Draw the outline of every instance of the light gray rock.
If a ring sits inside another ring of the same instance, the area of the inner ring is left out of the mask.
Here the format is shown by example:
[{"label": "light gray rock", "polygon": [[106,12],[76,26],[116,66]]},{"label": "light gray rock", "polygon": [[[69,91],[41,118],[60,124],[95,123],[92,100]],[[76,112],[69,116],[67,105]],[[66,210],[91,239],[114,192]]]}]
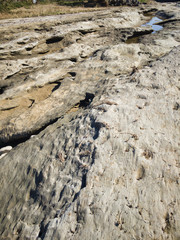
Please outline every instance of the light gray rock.
[{"label": "light gray rock", "polygon": [[[91,61],[95,51],[106,48],[108,43],[112,43],[111,36],[104,36],[110,29],[121,26],[121,28],[130,27],[142,22],[145,18],[136,9],[132,14],[127,7],[124,11],[115,11],[115,9],[108,9],[105,13],[101,11],[93,13],[79,14],[57,17],[49,17],[50,23],[46,23],[47,18],[39,18],[39,25],[34,23],[34,19],[24,19],[22,26],[22,32],[19,34],[19,29],[13,20],[5,21],[1,21],[2,42],[0,49],[1,56],[0,75],[1,79],[0,84],[1,89],[0,102],[1,107],[0,126],[0,145],[4,145],[25,139],[36,133],[46,126],[65,114],[65,113],[85,99],[86,92],[93,92],[96,86],[96,82],[104,75],[104,64],[99,59]],[[93,67],[94,69],[94,74],[99,73],[97,75],[90,77]],[[9,26],[9,32],[4,28]],[[106,45],[106,38],[110,38],[109,39]],[[42,27],[41,21],[45,22]],[[102,24],[107,27],[101,28]],[[20,24],[18,19],[16,23]]]},{"label": "light gray rock", "polygon": [[[173,26],[169,23],[165,24],[163,31],[146,37],[141,37],[140,42],[127,44],[122,42],[127,38],[136,31],[130,20],[129,31],[124,25],[125,37],[122,29],[117,31],[113,29],[113,40],[109,34],[109,28],[101,27],[95,31],[86,32],[87,28],[78,33],[71,44],[63,47],[63,51],[56,53],[55,47],[42,56],[19,60],[16,67],[22,69],[23,64],[31,65],[32,69],[28,79],[15,82],[15,78],[7,78],[13,80],[1,95],[1,143],[13,141],[13,149],[0,159],[0,222],[0,235],[2,239],[39,239],[49,240],[110,239],[142,239],[175,240],[180,238],[180,214],[179,210],[180,188],[179,177],[180,173],[179,148],[180,133],[179,124],[180,87],[179,83],[180,69],[179,24],[178,20]],[[95,22],[109,21],[110,14],[122,20],[118,15],[124,12],[118,8],[94,14]],[[165,4],[162,9],[168,13],[169,5],[174,14],[178,11],[174,4]],[[34,134],[30,139],[16,146],[21,136],[29,137]],[[80,21],[87,16],[83,13],[82,16],[72,15],[72,20]],[[124,16],[129,16],[132,10],[125,9]],[[32,71],[39,60],[42,64]],[[117,43],[116,41],[121,35],[123,41]],[[14,60],[6,59],[11,62],[15,65]],[[161,10],[161,5],[155,5]],[[47,126],[44,130],[40,128]]]}]

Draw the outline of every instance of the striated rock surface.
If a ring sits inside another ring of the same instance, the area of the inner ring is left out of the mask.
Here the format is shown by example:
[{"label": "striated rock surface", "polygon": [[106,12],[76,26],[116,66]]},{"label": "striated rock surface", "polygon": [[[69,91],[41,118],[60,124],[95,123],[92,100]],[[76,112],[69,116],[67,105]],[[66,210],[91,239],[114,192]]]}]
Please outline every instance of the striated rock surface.
[{"label": "striated rock surface", "polygon": [[[117,28],[122,28],[135,26],[141,23],[144,18],[136,9],[132,15],[129,8],[122,10],[109,10],[102,12],[53,17],[48,23],[46,18],[40,18],[40,24],[34,23],[35,19],[26,19],[22,23],[18,20],[14,24],[14,20],[5,20],[1,22],[1,36],[3,44],[0,47],[1,61],[1,94],[0,99],[1,109],[0,141],[1,145],[5,145],[9,142],[26,138],[35,133],[40,129],[46,126],[51,122],[62,116],[69,110],[85,98],[86,91],[95,85],[97,80],[104,74],[104,63],[99,59],[92,61],[91,58],[95,56],[97,50],[102,54],[108,48],[109,44],[116,40],[121,41],[120,36],[114,36]],[[19,34],[19,26],[22,30]],[[92,67],[94,69],[92,75]],[[44,21],[43,25],[41,21]]]},{"label": "striated rock surface", "polygon": [[[35,23],[35,19],[13,20],[0,21],[1,43],[0,48],[1,56],[0,72],[1,76],[0,115],[0,141],[2,148],[0,152],[0,207],[0,239],[98,239],[141,239],[176,240],[180,238],[180,181],[180,145],[180,93],[180,47],[179,8],[174,4],[158,5],[144,8],[112,8],[99,12],[39,18],[39,24]],[[164,29],[151,35],[152,28],[140,26],[150,19],[142,14],[153,11],[165,18],[162,23]]]}]

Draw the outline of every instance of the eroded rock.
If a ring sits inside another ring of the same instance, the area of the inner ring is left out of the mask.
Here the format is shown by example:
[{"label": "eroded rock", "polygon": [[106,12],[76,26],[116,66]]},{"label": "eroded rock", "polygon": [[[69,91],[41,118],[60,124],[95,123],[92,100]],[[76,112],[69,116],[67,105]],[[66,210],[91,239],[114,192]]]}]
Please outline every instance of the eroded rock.
[{"label": "eroded rock", "polygon": [[[162,32],[142,37],[139,43],[125,44],[124,40],[137,31],[137,23],[143,23],[144,17],[136,10],[116,8],[101,12],[61,17],[61,24],[56,24],[47,32],[37,30],[43,26],[36,26],[36,32],[42,32],[36,40],[48,46],[55,44],[48,52],[44,52],[42,56],[30,50],[31,54],[16,61],[8,58],[2,62],[2,83],[0,116],[1,124],[0,140],[2,145],[13,141],[13,148],[0,158],[0,186],[1,190],[0,199],[0,234],[3,239],[95,239],[176,239],[180,238],[179,211],[180,190],[179,185],[180,164],[179,159],[179,79],[180,71],[179,22],[165,24]],[[68,31],[76,35],[69,44],[62,43]],[[162,6],[164,12],[171,6],[175,16],[178,20],[177,7],[172,4]],[[17,40],[19,45],[25,46],[28,39]],[[50,17],[51,24],[59,17]],[[15,147],[23,138],[27,140]],[[92,23],[84,20],[93,17]],[[33,31],[35,26],[31,26],[28,31]],[[161,5],[155,5],[160,11]],[[19,78],[23,73],[27,77]],[[56,36],[63,36],[62,40]],[[47,44],[47,39],[52,39]]]}]

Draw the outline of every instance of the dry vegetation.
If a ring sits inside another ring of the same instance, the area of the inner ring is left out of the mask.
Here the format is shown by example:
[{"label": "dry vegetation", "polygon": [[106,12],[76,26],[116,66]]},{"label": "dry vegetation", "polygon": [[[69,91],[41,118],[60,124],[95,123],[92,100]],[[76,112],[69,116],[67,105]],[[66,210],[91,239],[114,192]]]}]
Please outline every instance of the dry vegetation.
[{"label": "dry vegetation", "polygon": [[55,15],[69,13],[75,13],[89,11],[102,10],[102,8],[93,8],[75,7],[65,6],[61,6],[55,3],[50,3],[52,4],[42,4],[32,5],[27,7],[23,7],[11,10],[8,12],[4,12],[0,13],[0,19],[18,18],[31,17],[40,16]]}]

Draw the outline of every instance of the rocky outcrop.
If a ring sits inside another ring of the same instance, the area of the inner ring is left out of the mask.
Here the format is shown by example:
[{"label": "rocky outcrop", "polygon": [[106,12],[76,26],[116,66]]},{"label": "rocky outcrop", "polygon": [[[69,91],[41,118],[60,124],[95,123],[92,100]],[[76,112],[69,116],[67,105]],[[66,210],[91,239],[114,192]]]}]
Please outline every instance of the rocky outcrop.
[{"label": "rocky outcrop", "polygon": [[[35,19],[25,19],[24,24],[17,20],[17,26],[13,20],[7,21],[2,21],[1,36],[3,44],[1,44],[1,92],[0,99],[1,103],[0,128],[0,145],[2,146],[26,139],[39,131],[62,116],[81,101],[85,99],[86,92],[92,91],[97,81],[103,77],[105,72],[116,74],[130,72],[134,69],[157,57],[166,53],[174,46],[178,45],[177,35],[174,30],[174,36],[169,35],[169,41],[159,40],[162,43],[143,45],[125,45],[123,42],[131,36],[152,32],[150,28],[132,28],[145,21],[145,17],[136,10],[132,11],[127,8],[121,10],[108,10],[104,12],[90,13],[84,13],[79,16],[75,14],[70,17],[51,17],[48,24],[46,18],[40,18],[40,25],[34,24]],[[20,22],[24,26],[24,30],[20,34],[17,32]],[[69,21],[68,28],[66,22]],[[6,28],[10,25],[9,29]]]},{"label": "rocky outcrop", "polygon": [[[96,51],[102,52],[101,47],[105,48],[112,41],[111,37],[120,40],[120,36],[113,36],[109,35],[110,28],[120,27],[133,26],[141,22],[143,18],[136,10],[132,15],[128,9],[126,9],[128,18],[132,20],[132,23],[128,23],[125,18],[125,12],[121,11],[116,12],[109,10],[106,12],[88,13],[80,15],[73,15],[71,17],[54,17],[50,23],[46,23],[46,18],[44,18],[45,23],[39,25],[35,24],[29,25],[28,20],[25,20],[25,30],[18,34],[16,24],[7,31],[8,21],[2,22],[2,33],[4,42],[1,46],[1,94],[0,98],[2,107],[1,112],[0,141],[2,145],[15,141],[27,138],[63,115],[82,100],[84,99],[89,86],[91,88],[101,76],[101,71],[104,75],[103,63],[100,59],[96,61],[98,66],[94,68],[94,75],[88,80],[87,75],[91,75],[91,58],[96,55]],[[87,21],[87,18],[93,18],[95,19]],[[16,38],[12,40],[13,33]],[[69,21],[68,28],[66,22]],[[62,23],[57,22],[62,20]],[[5,39],[10,40],[5,42]],[[111,18],[108,17],[112,14]]]},{"label": "rocky outcrop", "polygon": [[[40,18],[40,23],[36,25],[33,19],[24,19],[25,23],[10,26],[14,20],[3,21],[1,29],[3,33],[1,49],[2,57],[1,66],[1,109],[1,129],[0,140],[2,146],[9,145],[14,146],[1,149],[0,170],[0,186],[1,190],[0,201],[0,235],[2,239],[146,239],[176,239],[180,238],[179,211],[180,188],[179,183],[180,168],[179,155],[179,111],[180,107],[179,92],[180,88],[179,81],[180,35],[178,7],[172,5],[155,6],[168,14],[170,6],[173,21],[163,22],[163,30],[150,35],[150,27],[143,29],[140,25],[149,18],[142,15],[144,10],[125,8],[121,9],[115,8],[100,12],[50,18],[51,23],[46,23],[46,18]],[[138,43],[125,43],[132,36],[138,37]],[[20,34],[16,31],[20,26],[22,30]],[[31,21],[31,26],[26,21]],[[5,29],[9,26],[9,32]]]}]

